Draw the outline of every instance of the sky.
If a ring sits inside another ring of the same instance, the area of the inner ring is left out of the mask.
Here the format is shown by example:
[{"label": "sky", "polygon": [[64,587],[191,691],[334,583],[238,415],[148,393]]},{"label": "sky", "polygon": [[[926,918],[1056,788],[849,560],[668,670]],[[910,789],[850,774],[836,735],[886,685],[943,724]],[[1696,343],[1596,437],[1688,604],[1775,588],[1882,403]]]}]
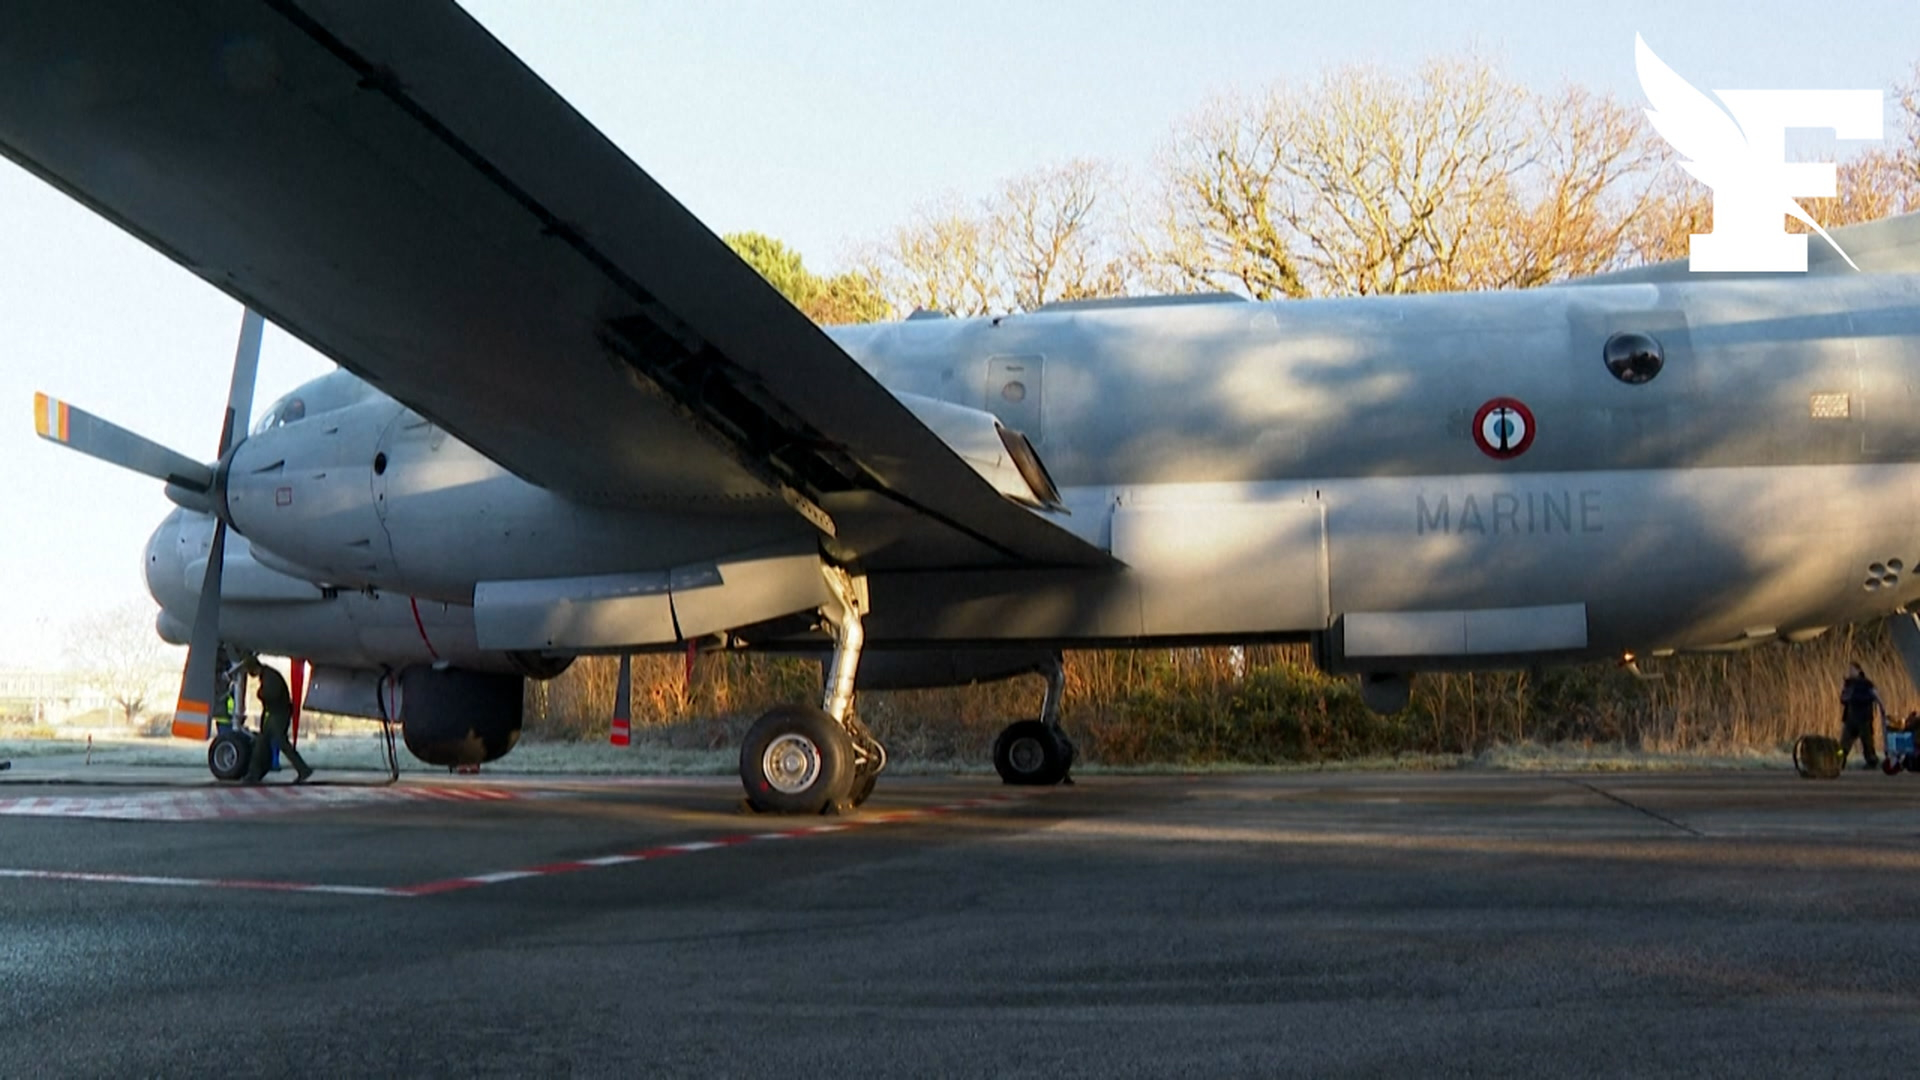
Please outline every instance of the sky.
[{"label": "sky", "polygon": [[[1174,128],[1215,95],[1313,79],[1328,69],[1357,64],[1409,72],[1428,56],[1477,51],[1512,79],[1545,90],[1570,81],[1638,103],[1632,40],[1637,30],[1669,66],[1700,88],[1889,88],[1920,61],[1920,13],[1911,0],[1841,0],[1821,5],[1750,0],[1610,0],[1297,3],[1290,0],[949,0],[874,5],[866,0],[718,0],[703,4],[616,0],[469,0],[465,7],[716,232],[759,230],[784,240],[818,270],[840,269],[851,252],[942,197],[981,198],[1008,176],[1078,157],[1102,158],[1142,181]],[[99,610],[148,601],[140,568],[146,536],[170,507],[157,484],[36,440],[28,417],[33,391],[44,390],[196,457],[212,457],[240,320],[239,305],[7,162],[0,161],[0,561],[0,667],[48,667],[63,663],[69,624]],[[256,410],[332,364],[271,327],[263,351]]]}]

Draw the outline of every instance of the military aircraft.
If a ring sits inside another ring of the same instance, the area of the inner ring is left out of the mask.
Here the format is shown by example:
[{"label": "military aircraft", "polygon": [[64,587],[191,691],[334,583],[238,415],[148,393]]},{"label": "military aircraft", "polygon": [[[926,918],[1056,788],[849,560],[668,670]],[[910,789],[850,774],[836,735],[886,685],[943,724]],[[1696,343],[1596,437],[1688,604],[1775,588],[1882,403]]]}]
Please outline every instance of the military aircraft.
[{"label": "military aircraft", "polygon": [[164,636],[191,644],[175,731],[203,738],[219,644],[313,659],[317,708],[397,717],[411,747],[429,761],[481,760],[505,752],[521,725],[522,678],[551,676],[575,656],[712,645],[826,652],[823,702],[779,707],[755,722],[740,755],[747,798],[761,810],[808,813],[864,799],[886,755],[851,709],[856,686],[1047,673],[1045,701],[997,740],[994,763],[1010,783],[1057,783],[1074,761],[1059,721],[1060,648],[1307,640],[1327,671],[1356,673],[1375,708],[1404,706],[1412,672],[1538,665],[1750,646],[1901,611],[1920,591],[1920,218],[1837,232],[1864,271],[1696,280],[1674,265],[1526,293],[1410,296],[1266,304],[1214,297],[1075,303],[991,319],[926,318],[821,331],[479,26],[451,3],[368,5],[342,0],[77,0],[60,6],[0,2],[0,151],[341,364],[276,404],[245,434],[259,323],[246,323],[217,460],[200,463],[47,397],[34,406],[42,435],[164,481],[178,507],[150,541],[148,567]]}]

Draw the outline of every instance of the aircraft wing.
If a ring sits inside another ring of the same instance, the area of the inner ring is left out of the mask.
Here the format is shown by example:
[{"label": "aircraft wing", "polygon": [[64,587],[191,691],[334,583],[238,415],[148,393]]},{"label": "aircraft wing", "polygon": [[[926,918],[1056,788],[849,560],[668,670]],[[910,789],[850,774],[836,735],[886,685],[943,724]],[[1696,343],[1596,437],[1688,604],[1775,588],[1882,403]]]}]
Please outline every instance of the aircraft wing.
[{"label": "aircraft wing", "polygon": [[0,0],[0,151],[531,482],[588,501],[692,500],[716,506],[783,498],[853,559],[896,565],[1110,565],[1110,555],[1001,494],[480,25],[450,2],[365,3],[361,0]]}]

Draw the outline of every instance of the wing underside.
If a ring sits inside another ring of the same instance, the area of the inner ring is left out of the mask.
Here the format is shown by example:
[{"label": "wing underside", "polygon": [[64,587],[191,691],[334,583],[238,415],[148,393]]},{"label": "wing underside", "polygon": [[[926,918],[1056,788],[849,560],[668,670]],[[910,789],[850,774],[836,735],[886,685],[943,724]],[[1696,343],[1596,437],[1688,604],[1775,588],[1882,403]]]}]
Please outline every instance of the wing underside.
[{"label": "wing underside", "polygon": [[1108,554],[1002,495],[484,29],[451,3],[364,4],[350,0],[87,0],[51,5],[0,2],[0,151],[530,481],[584,500],[604,502],[782,500],[815,522],[844,556],[878,565],[1108,565]]}]

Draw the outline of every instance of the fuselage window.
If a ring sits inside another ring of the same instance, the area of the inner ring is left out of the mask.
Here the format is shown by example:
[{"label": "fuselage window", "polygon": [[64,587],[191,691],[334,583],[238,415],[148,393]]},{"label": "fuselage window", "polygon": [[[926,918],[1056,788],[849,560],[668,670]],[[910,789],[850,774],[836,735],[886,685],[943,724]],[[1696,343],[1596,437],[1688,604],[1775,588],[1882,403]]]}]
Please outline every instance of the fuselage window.
[{"label": "fuselage window", "polygon": [[1610,372],[1619,380],[1630,385],[1645,384],[1659,374],[1664,365],[1664,354],[1659,342],[1649,335],[1636,332],[1623,332],[1612,335],[1604,346],[1604,360]]}]

